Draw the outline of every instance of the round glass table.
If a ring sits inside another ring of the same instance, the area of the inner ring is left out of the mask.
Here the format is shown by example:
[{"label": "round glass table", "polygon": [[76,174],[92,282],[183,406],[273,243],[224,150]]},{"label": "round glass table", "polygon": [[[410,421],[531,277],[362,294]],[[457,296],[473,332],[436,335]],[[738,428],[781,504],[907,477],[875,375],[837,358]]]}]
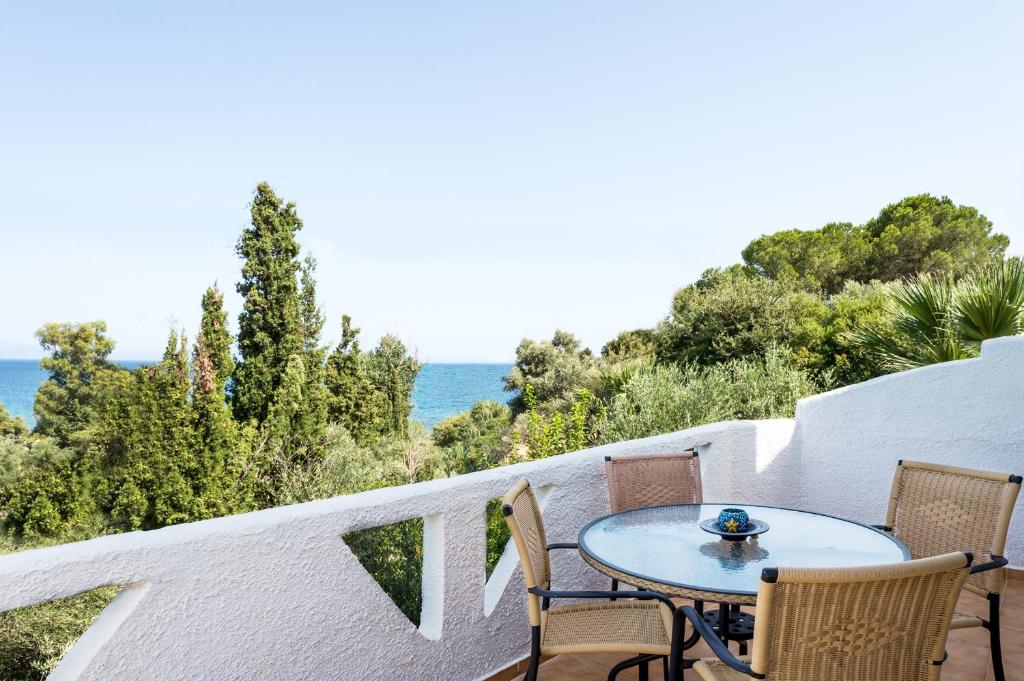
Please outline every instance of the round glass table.
[{"label": "round glass table", "polygon": [[596,519],[579,532],[579,549],[584,560],[599,571],[624,583],[674,596],[727,604],[755,604],[762,569],[766,567],[841,567],[894,563],[910,560],[910,552],[902,542],[879,530],[857,522],[811,512],[745,504],[738,505],[747,510],[751,518],[766,522],[770,527],[764,534],[741,541],[725,540],[698,527],[701,520],[717,517],[722,509],[736,504],[692,504],[652,507],[621,512]]}]

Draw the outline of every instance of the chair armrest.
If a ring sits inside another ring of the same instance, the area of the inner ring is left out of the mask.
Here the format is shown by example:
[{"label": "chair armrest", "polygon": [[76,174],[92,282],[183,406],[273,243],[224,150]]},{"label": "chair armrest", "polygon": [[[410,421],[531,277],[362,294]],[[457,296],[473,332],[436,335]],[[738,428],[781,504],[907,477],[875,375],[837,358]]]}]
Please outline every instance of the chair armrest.
[{"label": "chair armrest", "polygon": [[558,591],[542,589],[538,587],[528,588],[529,592],[543,598],[602,599],[616,599],[657,600],[666,605],[674,612],[676,608],[675,604],[665,595],[651,591],[595,591],[591,590],[577,591]]},{"label": "chair armrest", "polygon": [[713,652],[726,666],[755,678],[762,678],[754,673],[749,665],[739,660],[721,640],[712,628],[692,606],[683,606],[677,613],[677,618],[680,613],[688,619],[696,632],[704,639]]},{"label": "chair armrest", "polygon": [[548,551],[558,549],[578,549],[578,544],[573,542],[574,543],[551,543],[546,546]]},{"label": "chair armrest", "polygon": [[998,568],[1005,567],[1009,562],[1005,557],[992,555],[988,562],[976,564],[971,566],[969,573],[974,574]]},{"label": "chair armrest", "polygon": [[893,530],[893,528],[887,525],[881,524],[874,524],[870,526],[875,529],[880,530],[884,532],[891,533]]}]

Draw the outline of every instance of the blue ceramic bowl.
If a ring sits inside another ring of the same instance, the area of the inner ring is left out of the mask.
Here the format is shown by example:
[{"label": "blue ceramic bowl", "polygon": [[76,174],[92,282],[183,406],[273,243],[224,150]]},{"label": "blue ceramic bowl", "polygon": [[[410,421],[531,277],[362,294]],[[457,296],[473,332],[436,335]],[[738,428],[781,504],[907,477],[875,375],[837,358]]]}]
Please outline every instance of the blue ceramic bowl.
[{"label": "blue ceramic bowl", "polygon": [[719,529],[729,532],[746,532],[749,526],[749,516],[745,510],[737,508],[725,508],[719,513],[718,520]]}]

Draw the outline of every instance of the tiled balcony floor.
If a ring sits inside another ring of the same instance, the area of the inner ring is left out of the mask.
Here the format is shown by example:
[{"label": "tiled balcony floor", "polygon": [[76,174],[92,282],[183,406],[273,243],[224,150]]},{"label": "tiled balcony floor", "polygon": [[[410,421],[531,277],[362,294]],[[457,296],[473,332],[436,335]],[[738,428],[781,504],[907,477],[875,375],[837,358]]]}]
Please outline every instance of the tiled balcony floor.
[{"label": "tiled balcony floor", "polygon": [[[949,632],[947,649],[950,657],[943,666],[942,681],[990,681],[994,679],[989,658],[988,632],[980,627]],[[1008,583],[1001,607],[1003,658],[1007,681],[1024,681],[1024,575],[1018,572]],[[604,654],[600,655],[568,655],[554,658],[541,666],[538,681],[604,681],[611,666],[625,656]],[[963,594],[959,609],[974,614],[987,614],[987,602],[971,594]],[[685,652],[686,657],[711,656],[705,645],[701,643]],[[661,664],[651,663],[650,681],[663,681]],[[620,681],[637,681],[637,672],[633,669],[619,675]],[[683,677],[688,681],[698,681],[700,677],[688,670]]]}]

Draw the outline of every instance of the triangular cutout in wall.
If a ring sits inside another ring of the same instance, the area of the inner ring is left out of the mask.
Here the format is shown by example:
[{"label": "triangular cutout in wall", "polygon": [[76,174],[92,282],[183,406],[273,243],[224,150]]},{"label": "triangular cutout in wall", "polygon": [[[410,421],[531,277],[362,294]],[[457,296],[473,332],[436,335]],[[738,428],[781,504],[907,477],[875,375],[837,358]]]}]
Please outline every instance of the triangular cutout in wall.
[{"label": "triangular cutout in wall", "polygon": [[343,539],[361,564],[409,621],[419,627],[423,608],[423,589],[424,521],[421,517],[344,534]]},{"label": "triangular cutout in wall", "polygon": [[105,586],[66,598],[0,613],[0,678],[16,681],[44,681],[52,672],[54,677],[67,673],[68,678],[73,678],[88,665],[95,653],[123,622],[145,594],[148,584]]},{"label": "triangular cutout in wall", "polygon": [[[486,580],[484,595],[484,614],[489,617],[498,604],[508,585],[518,563],[517,549],[511,539],[500,506],[500,499],[488,501],[486,509],[487,549],[485,566]],[[555,486],[551,484],[533,488],[539,506],[543,511]]]}]

